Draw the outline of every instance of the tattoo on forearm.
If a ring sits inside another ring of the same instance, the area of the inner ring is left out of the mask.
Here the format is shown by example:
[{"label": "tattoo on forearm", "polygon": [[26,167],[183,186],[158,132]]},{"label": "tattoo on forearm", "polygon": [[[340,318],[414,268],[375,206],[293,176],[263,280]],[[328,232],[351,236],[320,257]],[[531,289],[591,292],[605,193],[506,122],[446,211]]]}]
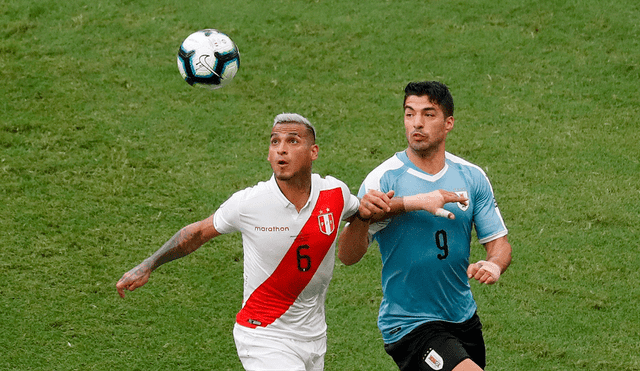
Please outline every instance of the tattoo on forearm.
[{"label": "tattoo on forearm", "polygon": [[154,270],[161,265],[176,259],[181,258],[191,253],[201,246],[202,243],[201,238],[201,233],[194,233],[190,231],[185,227],[180,230],[153,255],[154,262],[151,268]]}]

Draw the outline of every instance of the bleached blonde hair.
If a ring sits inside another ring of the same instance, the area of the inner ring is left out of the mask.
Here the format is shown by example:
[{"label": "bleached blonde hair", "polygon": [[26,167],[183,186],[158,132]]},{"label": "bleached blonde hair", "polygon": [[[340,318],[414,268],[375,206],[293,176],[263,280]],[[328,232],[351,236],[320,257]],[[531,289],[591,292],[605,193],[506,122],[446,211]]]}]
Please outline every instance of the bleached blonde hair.
[{"label": "bleached blonde hair", "polygon": [[314,143],[316,138],[316,132],[315,128],[308,119],[299,114],[295,113],[283,113],[276,115],[274,119],[273,126],[284,123],[297,123],[305,125],[309,129],[312,134]]}]

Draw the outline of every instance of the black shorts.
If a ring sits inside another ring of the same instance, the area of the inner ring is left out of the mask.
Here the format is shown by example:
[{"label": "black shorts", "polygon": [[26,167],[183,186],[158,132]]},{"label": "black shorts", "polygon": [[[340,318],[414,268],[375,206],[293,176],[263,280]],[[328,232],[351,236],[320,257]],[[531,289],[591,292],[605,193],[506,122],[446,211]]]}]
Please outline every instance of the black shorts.
[{"label": "black shorts", "polygon": [[397,342],[390,344],[385,344],[385,350],[394,360],[401,371],[431,371],[435,370],[450,371],[463,361],[468,358],[475,362],[478,366],[484,369],[486,362],[486,354],[484,341],[482,333],[482,325],[476,313],[472,318],[460,324],[439,321],[426,323],[419,326]]}]

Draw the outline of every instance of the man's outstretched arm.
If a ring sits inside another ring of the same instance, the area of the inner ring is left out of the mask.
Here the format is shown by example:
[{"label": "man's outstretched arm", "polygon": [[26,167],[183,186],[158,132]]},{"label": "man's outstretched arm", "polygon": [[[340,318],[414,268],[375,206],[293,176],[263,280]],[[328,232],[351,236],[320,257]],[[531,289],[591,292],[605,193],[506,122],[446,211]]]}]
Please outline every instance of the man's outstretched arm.
[{"label": "man's outstretched arm", "polygon": [[220,234],[213,225],[213,215],[208,218],[203,220],[189,225],[183,228],[179,231],[159,249],[152,255],[137,266],[123,275],[116,285],[117,291],[123,299],[125,296],[125,289],[131,291],[147,283],[151,273],[153,271],[161,265],[168,262],[185,256],[196,250],[208,241]]},{"label": "man's outstretched arm", "polygon": [[369,190],[362,199],[358,213],[358,217],[353,219],[342,231],[338,243],[338,257],[343,264],[348,265],[354,264],[361,260],[368,248],[369,242],[368,230],[370,224],[401,213],[419,210],[425,210],[437,216],[455,219],[455,215],[442,208],[446,203],[455,202],[466,204],[468,199],[453,192],[441,190],[399,198],[393,197],[394,191],[385,194],[376,190]]}]

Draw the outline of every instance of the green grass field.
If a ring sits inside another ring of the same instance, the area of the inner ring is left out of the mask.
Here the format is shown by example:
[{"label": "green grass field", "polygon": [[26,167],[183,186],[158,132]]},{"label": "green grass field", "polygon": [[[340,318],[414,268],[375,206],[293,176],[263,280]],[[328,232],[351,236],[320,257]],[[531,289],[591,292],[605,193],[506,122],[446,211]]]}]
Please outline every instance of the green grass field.
[{"label": "green grass field", "polygon": [[[0,370],[241,370],[230,331],[242,298],[242,252],[239,234],[219,237],[188,257],[159,268],[146,286],[120,300],[114,287],[120,276],[156,250],[182,226],[209,216],[233,192],[271,176],[266,156],[271,119],[280,112],[293,111],[309,117],[318,129],[321,152],[314,171],[343,179],[355,193],[366,173],[405,145],[402,126],[402,90],[409,80],[441,80],[451,88],[456,104],[456,125],[446,149],[483,167],[491,179],[514,247],[514,263],[496,286],[472,285],[485,326],[489,370],[640,370],[640,133],[638,122],[640,115],[640,5],[634,0],[603,2],[594,0],[538,1],[324,1],[170,1],[0,0]],[[385,353],[375,321],[381,296],[379,254],[373,247],[360,264],[349,267],[337,264],[327,300],[328,337],[327,370],[395,370],[394,364]],[[216,28],[230,35],[240,48],[243,65],[233,84],[215,92],[189,87],[178,74],[175,55],[183,38],[201,28]],[[474,244],[473,260],[483,257],[482,247]]]}]

